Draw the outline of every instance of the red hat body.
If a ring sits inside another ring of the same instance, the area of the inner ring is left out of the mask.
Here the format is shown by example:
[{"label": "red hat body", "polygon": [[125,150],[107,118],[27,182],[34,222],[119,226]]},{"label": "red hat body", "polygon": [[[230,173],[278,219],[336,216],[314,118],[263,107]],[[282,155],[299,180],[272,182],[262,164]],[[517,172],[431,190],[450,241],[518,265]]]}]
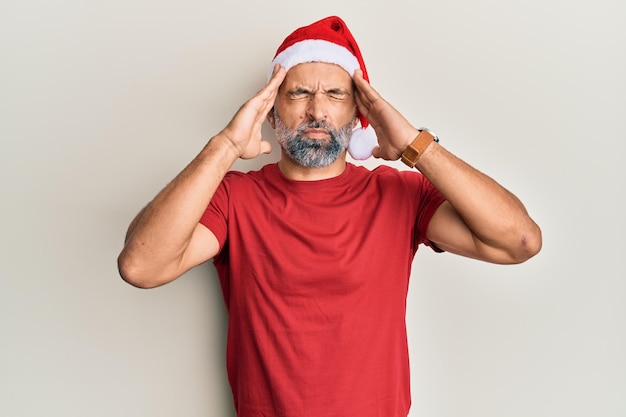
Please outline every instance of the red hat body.
[{"label": "red hat body", "polygon": [[[274,62],[286,61],[287,56],[298,56],[299,60],[293,59],[289,68],[303,62],[322,62],[335,63],[347,70],[354,70],[348,71],[351,77],[355,69],[362,69],[364,80],[369,80],[364,62],[358,45],[352,34],[343,20],[336,16],[330,16],[306,26],[298,28],[286,38],[276,51]],[[310,40],[324,41],[328,44],[321,42],[315,44],[317,49],[304,47]],[[353,62],[349,63],[350,58],[347,54],[351,55]],[[342,53],[341,49],[346,49]]]}]

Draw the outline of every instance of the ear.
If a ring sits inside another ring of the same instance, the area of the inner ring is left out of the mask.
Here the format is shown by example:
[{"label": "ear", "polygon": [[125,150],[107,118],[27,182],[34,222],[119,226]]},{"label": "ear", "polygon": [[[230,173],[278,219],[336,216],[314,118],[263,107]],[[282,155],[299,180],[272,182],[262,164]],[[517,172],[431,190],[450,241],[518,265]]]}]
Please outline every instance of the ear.
[{"label": "ear", "polygon": [[360,121],[359,116],[358,118],[358,113],[357,111],[353,119],[352,123],[352,127],[353,129],[356,128]]},{"label": "ear", "polygon": [[266,118],[268,122],[273,129],[275,129],[275,121],[274,112],[275,110],[273,106],[268,113]]}]

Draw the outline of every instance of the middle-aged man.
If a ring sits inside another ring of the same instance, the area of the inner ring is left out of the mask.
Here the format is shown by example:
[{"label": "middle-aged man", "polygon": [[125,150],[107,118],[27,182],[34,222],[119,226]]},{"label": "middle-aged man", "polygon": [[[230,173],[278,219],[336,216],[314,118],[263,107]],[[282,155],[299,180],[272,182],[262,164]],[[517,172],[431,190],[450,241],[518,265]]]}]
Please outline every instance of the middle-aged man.
[{"label": "middle-aged man", "polygon": [[[192,268],[212,258],[219,276],[228,313],[227,370],[238,417],[406,417],[410,406],[409,365],[405,320],[407,291],[412,262],[419,245],[493,263],[510,264],[526,261],[541,249],[541,232],[515,195],[447,151],[429,129],[417,129],[371,87],[359,48],[342,19],[332,16],[293,31],[276,51],[268,84],[241,107],[229,124],[209,141],[193,161],[146,206],[131,223],[118,262],[123,279],[141,288],[157,287],[173,280]],[[282,151],[280,160],[247,174],[230,170],[238,158],[250,159],[271,151],[270,143],[261,138],[261,128],[266,119],[274,129]],[[347,150],[355,159],[373,157],[403,161],[414,170],[398,170],[384,165],[372,170],[346,162]]]}]

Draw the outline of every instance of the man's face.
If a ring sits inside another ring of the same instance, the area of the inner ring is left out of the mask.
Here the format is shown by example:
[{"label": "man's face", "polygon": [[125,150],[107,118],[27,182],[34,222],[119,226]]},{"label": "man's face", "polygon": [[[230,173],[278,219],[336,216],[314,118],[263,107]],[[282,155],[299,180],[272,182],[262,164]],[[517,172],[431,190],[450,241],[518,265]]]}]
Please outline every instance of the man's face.
[{"label": "man's face", "polygon": [[278,141],[285,152],[296,162],[303,166],[314,167],[328,166],[344,153],[347,147],[352,130],[356,122],[356,106],[351,76],[338,65],[322,63],[305,63],[291,68],[279,90],[274,109],[269,116],[269,121],[276,130]]}]

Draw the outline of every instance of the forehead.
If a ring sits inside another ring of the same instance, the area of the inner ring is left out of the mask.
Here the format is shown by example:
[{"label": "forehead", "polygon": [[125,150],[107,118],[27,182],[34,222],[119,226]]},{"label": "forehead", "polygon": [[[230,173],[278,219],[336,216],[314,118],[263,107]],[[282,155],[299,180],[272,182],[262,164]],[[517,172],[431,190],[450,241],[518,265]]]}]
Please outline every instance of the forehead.
[{"label": "forehead", "polygon": [[317,87],[324,88],[337,88],[352,89],[352,77],[343,68],[335,64],[313,62],[315,63],[305,63],[299,64],[293,67],[287,72],[283,85],[289,88],[300,86],[313,88]]}]

